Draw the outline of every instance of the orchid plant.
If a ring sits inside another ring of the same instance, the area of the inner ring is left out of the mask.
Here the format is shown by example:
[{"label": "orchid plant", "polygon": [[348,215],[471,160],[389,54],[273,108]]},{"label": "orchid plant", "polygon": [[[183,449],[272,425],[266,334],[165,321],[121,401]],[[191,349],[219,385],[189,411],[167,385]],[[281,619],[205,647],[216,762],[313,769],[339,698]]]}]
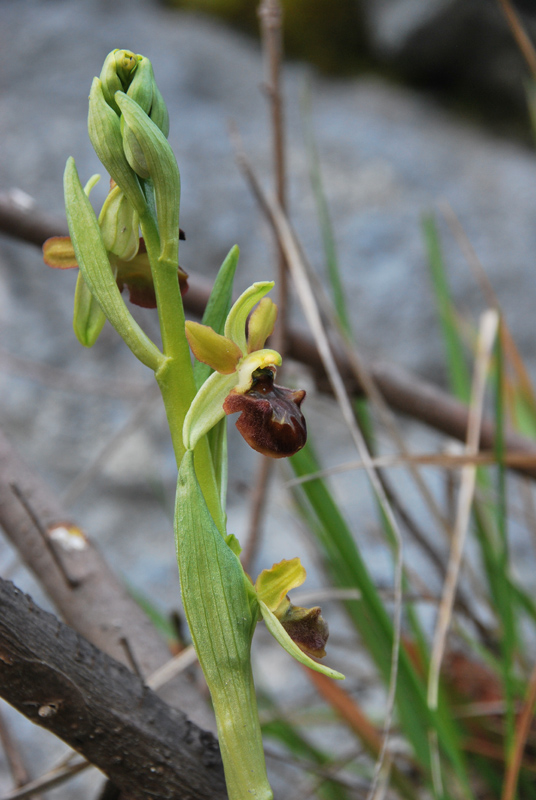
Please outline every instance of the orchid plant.
[{"label": "orchid plant", "polygon": [[[191,636],[212,697],[230,800],[273,798],[267,777],[250,660],[251,637],[261,618],[272,635],[299,662],[336,679],[344,676],[313,659],[324,656],[328,630],[318,608],[306,609],[293,606],[287,592],[303,583],[306,573],[298,558],[285,560],[262,571],[254,584],[241,565],[238,539],[226,531],[226,415],[240,412],[237,428],[250,446],[267,456],[277,458],[293,455],[306,443],[306,424],[300,408],[306,393],[277,386],[274,381],[282,356],[264,346],[275,325],[277,308],[267,296],[273,285],[270,281],[252,284],[231,307],[232,284],[240,252],[232,247],[219,272],[202,323],[185,320],[181,295],[187,290],[186,274],[178,264],[180,180],[176,160],[167,140],[169,124],[166,106],[156,85],[150,60],[126,50],[114,50],[105,60],[100,77],[93,80],[89,100],[89,136],[99,158],[111,178],[110,192],[97,219],[88,196],[99,176],[93,176],[83,189],[73,158],[68,160],[63,181],[70,237],[55,237],[43,245],[45,262],[56,268],[80,267],[75,297],[74,330],[82,345],[93,346],[107,318],[137,358],[153,371],[163,397],[178,469],[175,521],[176,548],[182,598]],[[126,285],[133,303],[158,309],[162,345],[153,342],[132,316],[120,292]]]}]

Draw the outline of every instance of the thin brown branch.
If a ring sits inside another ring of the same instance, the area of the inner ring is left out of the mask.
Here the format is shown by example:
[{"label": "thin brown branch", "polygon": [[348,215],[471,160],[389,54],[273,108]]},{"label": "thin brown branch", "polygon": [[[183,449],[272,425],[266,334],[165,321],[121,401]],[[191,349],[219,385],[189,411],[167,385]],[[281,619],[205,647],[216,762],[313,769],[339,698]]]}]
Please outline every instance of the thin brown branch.
[{"label": "thin brown branch", "polygon": [[502,793],[501,800],[514,800],[516,793],[517,783],[529,732],[534,715],[534,710],[536,703],[536,664],[532,672],[527,691],[527,698],[522,712],[517,722],[514,741],[510,759],[508,763]]},{"label": "thin brown branch", "polygon": [[[29,777],[24,760],[15,742],[1,713],[0,714],[0,741],[15,787],[19,788],[28,782]],[[39,800],[38,795],[33,793],[34,800]]]},{"label": "thin brown branch", "polygon": [[124,666],[105,654],[55,617],[36,606],[31,599],[7,582],[0,581],[0,692],[5,699],[33,722],[55,734],[100,769],[133,800],[163,800],[170,797],[186,800],[223,800],[227,795],[217,741],[211,734],[200,731],[179,712],[170,708],[135,675]]},{"label": "thin brown branch", "polygon": [[274,464],[272,460],[266,457],[262,457],[253,488],[248,532],[246,544],[241,560],[244,568],[247,571],[251,568],[260,544],[259,536],[267,502],[269,481],[273,472]]},{"label": "thin brown branch", "polygon": [[77,762],[64,764],[50,770],[46,773],[35,780],[27,783],[7,795],[3,796],[1,800],[27,800],[32,797],[35,800],[38,796],[36,791],[48,791],[61,785],[67,782],[80,773],[92,766],[85,760],[78,760]]},{"label": "thin brown branch", "polygon": [[509,0],[498,0],[509,25],[515,40],[531,72],[534,79],[536,80],[536,51],[522,24],[520,19]]},{"label": "thin brown branch", "polygon": [[[279,0],[261,0],[258,13],[261,25],[261,38],[265,63],[265,88],[269,100],[271,113],[271,133],[276,196],[281,207],[286,210],[286,168],[283,114],[283,101],[281,87],[282,33],[282,9]],[[288,269],[285,256],[276,237],[275,245],[278,253],[278,323],[274,336],[274,347],[284,356],[287,338],[286,332],[288,319]]]},{"label": "thin brown branch", "polygon": [[56,217],[37,209],[33,199],[20,190],[14,190],[0,195],[0,232],[8,236],[40,246],[49,237],[59,235],[68,235],[68,230],[65,218]]},{"label": "thin brown branch", "polygon": [[[269,100],[271,113],[271,133],[276,194],[282,207],[286,207],[286,181],[282,94],[281,86],[282,32],[282,9],[278,0],[261,0],[258,12],[260,22],[262,47],[265,64],[265,89]],[[259,546],[266,505],[269,482],[275,466],[271,459],[262,458],[257,469],[252,495],[249,519],[247,545],[242,560],[246,571],[251,564]],[[277,287],[278,319],[272,342],[274,348],[284,357],[287,339],[288,315],[288,271],[284,254],[277,240],[275,244],[277,251]]]}]

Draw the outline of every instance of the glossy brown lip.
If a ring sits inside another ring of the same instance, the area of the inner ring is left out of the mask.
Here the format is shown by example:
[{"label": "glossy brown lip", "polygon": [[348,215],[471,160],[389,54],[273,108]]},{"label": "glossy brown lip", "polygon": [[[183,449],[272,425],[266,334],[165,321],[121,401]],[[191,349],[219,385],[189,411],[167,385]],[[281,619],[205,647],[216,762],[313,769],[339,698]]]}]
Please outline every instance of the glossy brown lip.
[{"label": "glossy brown lip", "polygon": [[252,389],[244,393],[232,391],[224,401],[223,408],[226,414],[242,412],[236,423],[236,427],[249,445],[256,451],[273,458],[287,457],[296,453],[305,445],[307,438],[307,431],[305,419],[300,409],[306,391],[300,390],[296,391],[274,384],[273,379],[273,371],[269,369],[259,369],[253,375]]}]

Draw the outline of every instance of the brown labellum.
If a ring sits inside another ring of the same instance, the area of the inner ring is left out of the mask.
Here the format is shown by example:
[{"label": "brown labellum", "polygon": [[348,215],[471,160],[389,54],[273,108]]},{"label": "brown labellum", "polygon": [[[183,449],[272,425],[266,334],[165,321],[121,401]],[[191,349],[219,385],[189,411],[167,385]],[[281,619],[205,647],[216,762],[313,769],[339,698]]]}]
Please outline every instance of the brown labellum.
[{"label": "brown labellum", "polygon": [[296,391],[274,384],[274,372],[270,369],[259,369],[253,375],[252,387],[246,393],[231,392],[224,401],[223,408],[226,414],[242,412],[235,425],[249,446],[264,455],[274,458],[288,457],[296,453],[305,445],[307,437],[306,422],[300,408],[306,392],[302,390]]}]

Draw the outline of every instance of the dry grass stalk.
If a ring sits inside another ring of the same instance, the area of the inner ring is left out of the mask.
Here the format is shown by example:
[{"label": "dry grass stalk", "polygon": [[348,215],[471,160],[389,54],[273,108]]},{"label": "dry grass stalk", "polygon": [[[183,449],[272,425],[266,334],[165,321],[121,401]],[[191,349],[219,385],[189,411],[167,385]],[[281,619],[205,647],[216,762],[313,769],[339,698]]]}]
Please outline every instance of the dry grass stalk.
[{"label": "dry grass stalk", "polygon": [[[465,541],[468,529],[476,481],[476,466],[472,464],[463,468],[457,507],[457,513],[446,576],[434,634],[428,679],[427,701],[430,708],[436,711],[438,702],[439,677],[452,615]],[[499,314],[494,310],[489,310],[482,315],[479,330],[475,367],[473,378],[466,448],[467,454],[473,456],[478,453],[486,383],[492,352],[499,325]],[[437,769],[434,776],[436,783],[436,790],[441,794],[441,776]]]}]

